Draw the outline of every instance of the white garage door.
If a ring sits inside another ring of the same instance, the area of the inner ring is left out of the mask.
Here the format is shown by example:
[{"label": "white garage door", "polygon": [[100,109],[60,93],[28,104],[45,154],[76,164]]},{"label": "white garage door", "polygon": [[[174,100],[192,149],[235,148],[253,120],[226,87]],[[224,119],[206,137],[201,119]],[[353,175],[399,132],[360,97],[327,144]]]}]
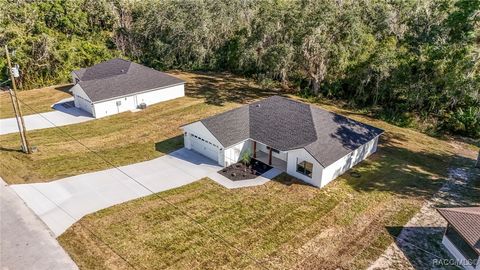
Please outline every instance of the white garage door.
[{"label": "white garage door", "polygon": [[217,145],[196,135],[190,133],[191,137],[191,145],[193,150],[215,161],[218,161],[218,152],[219,150]]}]

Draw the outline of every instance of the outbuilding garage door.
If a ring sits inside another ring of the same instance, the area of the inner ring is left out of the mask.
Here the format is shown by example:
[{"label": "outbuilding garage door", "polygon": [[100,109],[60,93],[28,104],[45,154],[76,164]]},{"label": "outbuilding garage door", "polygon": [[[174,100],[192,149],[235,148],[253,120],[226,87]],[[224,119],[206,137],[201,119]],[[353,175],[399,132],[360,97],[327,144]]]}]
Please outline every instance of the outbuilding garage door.
[{"label": "outbuilding garage door", "polygon": [[92,114],[92,106],[91,102],[85,99],[80,96],[75,95],[75,99],[77,102],[79,108],[83,110]]},{"label": "outbuilding garage door", "polygon": [[215,161],[218,161],[218,152],[219,150],[217,145],[196,135],[190,133],[191,137],[191,145],[193,150]]}]

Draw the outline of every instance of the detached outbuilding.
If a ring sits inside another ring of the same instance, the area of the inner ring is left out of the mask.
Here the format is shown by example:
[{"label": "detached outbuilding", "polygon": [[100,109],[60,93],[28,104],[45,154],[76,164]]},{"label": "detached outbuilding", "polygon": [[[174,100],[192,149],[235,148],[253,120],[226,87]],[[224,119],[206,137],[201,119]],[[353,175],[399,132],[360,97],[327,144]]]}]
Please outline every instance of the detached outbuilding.
[{"label": "detached outbuilding", "polygon": [[71,74],[74,85],[70,90],[74,97],[75,107],[79,108],[90,113],[96,118],[104,117],[110,115],[145,107],[150,105],[184,96],[184,81],[168,74],[161,72],[127,60],[117,58],[104,62],[100,63],[88,68],[83,68],[72,72]]},{"label": "detached outbuilding", "polygon": [[448,223],[442,241],[443,244],[458,263],[455,264],[469,270],[480,270],[480,207],[456,207],[454,208],[438,208],[437,210]]},{"label": "detached outbuilding", "polygon": [[246,152],[257,160],[276,168],[317,187],[322,187],[376,151],[378,140],[383,130],[301,102],[278,96],[274,96],[269,98],[235,109],[183,126],[185,148],[193,150],[215,161],[222,166],[227,166],[238,162]]}]

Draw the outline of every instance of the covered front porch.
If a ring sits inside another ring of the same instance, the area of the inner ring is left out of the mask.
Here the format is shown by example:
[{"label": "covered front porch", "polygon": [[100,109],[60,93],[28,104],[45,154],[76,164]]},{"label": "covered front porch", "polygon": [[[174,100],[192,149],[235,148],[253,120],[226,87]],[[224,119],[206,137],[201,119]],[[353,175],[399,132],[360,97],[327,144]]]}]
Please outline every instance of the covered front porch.
[{"label": "covered front porch", "polygon": [[287,172],[287,161],[288,153],[279,151],[266,145],[252,140],[252,147],[253,153],[252,158],[256,159],[264,163],[281,170],[282,171]]}]

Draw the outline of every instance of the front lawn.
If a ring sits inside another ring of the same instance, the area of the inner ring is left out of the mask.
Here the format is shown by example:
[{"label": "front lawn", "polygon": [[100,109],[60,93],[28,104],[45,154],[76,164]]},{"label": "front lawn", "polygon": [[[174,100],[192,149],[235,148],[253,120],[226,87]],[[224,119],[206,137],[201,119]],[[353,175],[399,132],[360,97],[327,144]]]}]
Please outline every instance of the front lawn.
[{"label": "front lawn", "polygon": [[[34,114],[37,112],[44,112],[52,110],[51,105],[63,99],[71,97],[71,96],[68,92],[72,85],[68,84],[69,85],[61,85],[29,90],[23,91],[18,91],[17,94],[18,99],[27,104],[27,106],[20,102],[21,106],[23,115],[29,115]],[[8,92],[0,92],[0,119],[7,118],[15,117],[11,100],[10,96]]]},{"label": "front lawn", "polygon": [[[82,269],[127,269],[129,264],[142,269],[261,269],[260,265],[268,269],[362,269],[375,260],[392,241],[392,234],[399,234],[389,228],[399,228],[408,221],[423,204],[423,199],[432,195],[441,185],[444,179],[435,171],[441,168],[427,166],[431,157],[425,157],[425,163],[413,163],[389,149],[384,147],[378,154],[355,168],[356,175],[345,174],[322,189],[318,189],[293,180],[288,175],[282,175],[274,181],[257,187],[228,190],[207,178],[186,186],[115,206],[90,215],[81,220],[59,237],[60,243]],[[235,248],[225,245],[218,236],[232,244]],[[201,226],[189,219],[194,218]],[[188,217],[177,209],[188,213]]]},{"label": "front lawn", "polygon": [[176,72],[173,74],[187,81],[185,97],[149,106],[146,110],[134,113],[128,112],[84,123],[61,127],[61,129],[76,139],[72,139],[63,132],[54,128],[28,132],[30,143],[38,148],[38,152],[31,155],[25,155],[19,151],[20,146],[18,134],[11,134],[0,136],[0,160],[0,176],[8,183],[25,183],[49,181],[60,178],[110,168],[110,165],[88,150],[85,146],[117,165],[124,165],[152,159],[183,146],[180,126],[217,113],[239,106],[248,101],[277,93],[275,90],[265,90],[248,80],[227,74],[212,75],[207,73],[196,73]]}]

